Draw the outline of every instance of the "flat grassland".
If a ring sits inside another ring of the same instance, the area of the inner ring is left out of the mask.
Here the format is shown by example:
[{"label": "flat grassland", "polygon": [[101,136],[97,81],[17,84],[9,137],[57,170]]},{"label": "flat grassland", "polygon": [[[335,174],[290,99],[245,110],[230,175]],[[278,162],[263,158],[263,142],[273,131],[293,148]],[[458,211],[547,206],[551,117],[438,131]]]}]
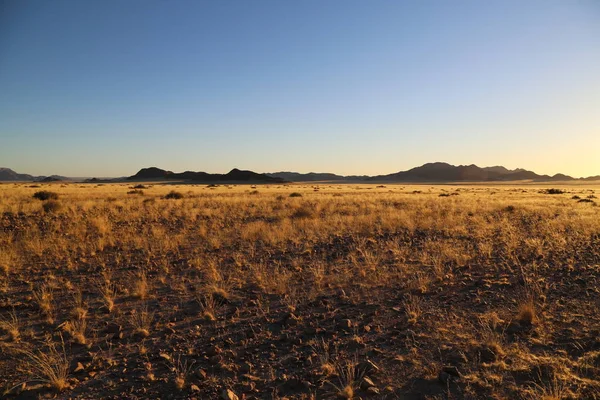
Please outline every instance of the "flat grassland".
[{"label": "flat grassland", "polygon": [[0,393],[9,398],[82,398],[313,399],[331,398],[418,399],[600,399],[600,225],[599,188],[588,185],[560,185],[561,191],[539,186],[312,185],[226,186],[143,184],[0,184]]}]

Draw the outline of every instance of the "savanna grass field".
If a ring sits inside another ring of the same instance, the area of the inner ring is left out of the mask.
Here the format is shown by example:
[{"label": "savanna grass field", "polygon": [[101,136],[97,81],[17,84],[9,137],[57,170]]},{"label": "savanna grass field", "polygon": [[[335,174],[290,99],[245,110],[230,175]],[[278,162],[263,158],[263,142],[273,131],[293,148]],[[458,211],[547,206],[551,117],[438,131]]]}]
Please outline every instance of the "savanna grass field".
[{"label": "savanna grass field", "polygon": [[433,185],[292,184],[280,185],[182,185],[158,183],[84,184],[72,183],[24,184],[0,183],[0,394],[6,398],[203,399],[600,399],[600,223],[600,186],[579,184]]}]

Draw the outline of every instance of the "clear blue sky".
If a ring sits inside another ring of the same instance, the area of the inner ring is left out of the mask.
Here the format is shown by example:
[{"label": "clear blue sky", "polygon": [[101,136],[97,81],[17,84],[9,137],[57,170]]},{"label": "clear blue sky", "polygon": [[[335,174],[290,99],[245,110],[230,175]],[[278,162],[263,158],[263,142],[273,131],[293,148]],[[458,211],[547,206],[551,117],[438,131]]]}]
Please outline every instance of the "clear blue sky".
[{"label": "clear blue sky", "polygon": [[0,0],[0,165],[23,173],[77,176],[124,176],[151,165],[176,171],[195,170],[224,173],[234,167],[266,172],[283,170],[368,174],[391,173],[432,161],[528,168],[540,173],[562,172],[577,176],[600,174],[600,2],[594,0],[402,1],[280,1],[162,1],[142,0],[54,1]]}]

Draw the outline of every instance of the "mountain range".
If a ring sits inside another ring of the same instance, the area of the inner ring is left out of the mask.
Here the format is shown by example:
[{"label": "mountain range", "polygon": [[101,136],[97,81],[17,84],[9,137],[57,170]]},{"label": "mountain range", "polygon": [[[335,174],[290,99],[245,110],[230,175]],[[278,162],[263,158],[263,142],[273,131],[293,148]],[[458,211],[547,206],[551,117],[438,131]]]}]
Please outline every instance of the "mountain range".
[{"label": "mountain range", "polygon": [[543,182],[583,180],[587,181],[600,180],[600,175],[586,178],[574,178],[565,174],[545,175],[540,175],[534,172],[519,168],[511,170],[502,166],[480,167],[472,164],[455,166],[444,162],[436,162],[427,164],[404,171],[385,175],[371,176],[345,176],[327,173],[312,173],[303,174],[292,172],[279,172],[265,174],[269,176],[281,178],[293,182],[316,181],[350,181],[373,182],[400,182],[415,183],[426,182],[430,183],[439,182],[486,182],[509,181],[528,181]]},{"label": "mountain range", "polygon": [[[455,166],[444,162],[427,163],[427,164],[407,170],[385,175],[370,176],[362,175],[343,176],[331,173],[317,173],[279,172],[262,174],[247,170],[242,170],[235,168],[225,174],[214,174],[203,172],[187,171],[178,173],[154,167],[144,168],[132,176],[107,180],[94,178],[86,180],[90,182],[111,181],[125,181],[172,180],[209,183],[226,182],[233,183],[238,182],[261,183],[306,182],[328,181],[343,182],[361,182],[365,183],[374,182],[438,183],[451,182],[495,182],[518,181],[547,182],[570,181],[600,181],[600,175],[583,178],[574,178],[565,174],[545,175],[540,175],[532,171],[519,168],[511,170],[502,166],[480,167],[472,164]],[[47,182],[77,179],[53,175],[49,176],[34,176],[26,174],[20,174],[8,168],[0,168],[0,181],[43,181]]]},{"label": "mountain range", "polygon": [[242,170],[235,168],[226,174],[212,174],[204,172],[184,171],[186,172],[176,173],[155,167],[151,167],[142,169],[132,176],[126,179],[131,181],[165,179],[170,180],[186,180],[200,182],[246,182],[279,183],[285,182],[285,180],[277,177],[273,177],[262,174],[256,173],[252,171]]},{"label": "mountain range", "polygon": [[46,176],[33,176],[28,174],[24,174],[18,173],[8,168],[4,168],[0,167],[0,181],[27,181],[50,182],[57,181],[72,180],[72,178],[65,177],[56,175]]}]

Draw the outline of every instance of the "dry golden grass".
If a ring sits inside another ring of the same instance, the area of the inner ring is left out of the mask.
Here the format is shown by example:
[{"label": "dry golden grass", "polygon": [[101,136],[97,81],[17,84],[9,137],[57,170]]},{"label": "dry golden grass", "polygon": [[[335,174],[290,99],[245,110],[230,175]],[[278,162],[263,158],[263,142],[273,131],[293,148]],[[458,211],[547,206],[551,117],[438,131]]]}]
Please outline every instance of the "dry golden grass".
[{"label": "dry golden grass", "polygon": [[[143,188],[127,184],[96,184],[0,185],[0,384],[9,396],[48,397],[58,390],[68,398],[192,398],[218,398],[224,393],[249,398],[516,398],[599,399],[600,391],[600,209],[592,197],[600,188],[589,185],[561,185],[564,193],[548,194],[546,185],[407,186],[343,185],[324,183],[260,186],[226,185],[222,186],[145,184]],[[56,192],[57,198],[40,201],[32,197],[36,191]],[[25,381],[43,383],[41,387],[15,384]]]}]

